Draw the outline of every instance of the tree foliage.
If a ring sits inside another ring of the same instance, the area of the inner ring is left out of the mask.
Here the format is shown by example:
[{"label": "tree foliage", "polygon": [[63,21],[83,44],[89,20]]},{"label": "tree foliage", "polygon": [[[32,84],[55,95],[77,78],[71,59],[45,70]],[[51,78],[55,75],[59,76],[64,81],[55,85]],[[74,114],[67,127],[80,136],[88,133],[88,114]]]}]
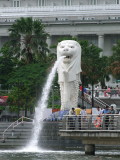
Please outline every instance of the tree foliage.
[{"label": "tree foliage", "polygon": [[120,79],[120,39],[114,47],[113,45],[112,51],[113,49],[113,54],[109,59],[109,68],[108,68],[110,72],[111,74],[112,72],[112,74],[116,79]]},{"label": "tree foliage", "polygon": [[11,87],[12,92],[10,92],[8,100],[10,106],[17,109],[17,105],[18,106],[20,110],[21,109],[25,107],[25,106],[29,106],[26,108],[32,108],[35,106],[36,102],[40,96],[42,89],[42,87],[44,83],[46,80],[47,75],[48,71],[49,65],[48,63],[35,63],[23,66],[22,66],[18,68],[11,73],[9,79],[7,83],[9,86],[10,89]]},{"label": "tree foliage", "polygon": [[31,93],[30,88],[29,88],[25,85],[21,83],[18,82],[18,83],[13,84],[12,90],[8,96],[9,96],[8,100],[7,102],[10,107],[10,110],[13,111],[17,112],[19,109],[19,111],[21,110],[25,110],[25,108],[26,108],[31,111],[31,109],[32,111],[35,103],[35,99],[36,100],[34,96],[32,97],[33,96],[29,93]]},{"label": "tree foliage", "polygon": [[10,106],[11,110],[18,110],[22,109],[26,107],[30,109],[34,107],[40,94],[42,90],[42,87],[46,80],[46,77],[48,73],[50,68],[54,62],[56,58],[56,56],[51,55],[47,56],[46,52],[49,52],[46,40],[49,35],[45,32],[44,25],[38,20],[34,20],[30,17],[28,18],[21,18],[17,20],[16,21],[10,28],[9,30],[10,34],[10,40],[6,43],[4,44],[0,52],[2,54],[0,58],[0,73],[1,71],[0,79],[0,83],[4,84],[4,86],[7,85],[11,91],[9,95],[8,102]]},{"label": "tree foliage", "polygon": [[7,42],[2,48],[0,51],[0,52],[2,55],[0,57],[0,84],[6,84],[8,79],[9,79],[9,75],[13,70],[16,64],[14,60],[14,57],[11,56],[12,52],[12,49],[11,51]]},{"label": "tree foliage", "polygon": [[23,17],[21,18],[16,20],[16,22],[12,25],[10,29],[9,28],[10,36],[11,40],[10,43],[12,50],[12,52],[13,56],[20,60],[21,63],[24,64],[34,63],[43,60],[41,61],[45,60],[46,56],[46,52],[50,51],[48,50],[46,41],[48,36],[50,36],[45,32],[44,25],[38,20],[34,20],[30,17],[24,18]]},{"label": "tree foliage", "polygon": [[101,49],[96,46],[92,44],[91,45],[87,42],[89,41],[81,41],[80,44],[81,42],[82,50],[82,75],[84,76],[85,80],[87,83],[88,84],[96,84],[100,82],[104,85],[105,77],[107,81],[109,78],[107,70],[108,60],[108,58],[106,56],[100,57],[100,52],[103,50]]}]

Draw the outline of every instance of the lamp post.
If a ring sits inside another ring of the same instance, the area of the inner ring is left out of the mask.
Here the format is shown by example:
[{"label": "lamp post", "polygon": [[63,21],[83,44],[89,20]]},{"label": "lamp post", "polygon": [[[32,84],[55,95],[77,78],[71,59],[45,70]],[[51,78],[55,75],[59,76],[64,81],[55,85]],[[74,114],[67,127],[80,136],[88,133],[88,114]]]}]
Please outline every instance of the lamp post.
[{"label": "lamp post", "polygon": [[82,74],[82,107],[84,107],[84,74]]},{"label": "lamp post", "polygon": [[94,107],[94,85],[92,80],[92,107]]},{"label": "lamp post", "polygon": [[52,90],[52,109],[54,109],[54,89],[52,88],[51,92]]},{"label": "lamp post", "polygon": [[28,101],[28,97],[26,97],[26,101],[25,108],[25,117],[27,117],[27,107]]}]

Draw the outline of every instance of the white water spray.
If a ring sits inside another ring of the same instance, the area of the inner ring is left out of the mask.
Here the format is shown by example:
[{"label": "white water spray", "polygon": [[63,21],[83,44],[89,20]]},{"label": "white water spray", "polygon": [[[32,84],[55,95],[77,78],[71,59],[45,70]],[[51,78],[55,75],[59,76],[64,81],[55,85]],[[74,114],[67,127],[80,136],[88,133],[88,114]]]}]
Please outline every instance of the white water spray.
[{"label": "white water spray", "polygon": [[49,75],[46,83],[43,89],[41,98],[38,102],[38,104],[36,108],[35,107],[34,123],[32,138],[29,144],[28,145],[27,150],[32,150],[32,151],[36,149],[36,150],[38,149],[37,145],[38,147],[39,136],[42,129],[42,123],[41,123],[43,119],[43,114],[46,107],[47,109],[47,103],[50,90],[52,85],[53,79],[54,79],[57,68],[60,62],[64,57],[62,57],[57,61],[56,61]]}]

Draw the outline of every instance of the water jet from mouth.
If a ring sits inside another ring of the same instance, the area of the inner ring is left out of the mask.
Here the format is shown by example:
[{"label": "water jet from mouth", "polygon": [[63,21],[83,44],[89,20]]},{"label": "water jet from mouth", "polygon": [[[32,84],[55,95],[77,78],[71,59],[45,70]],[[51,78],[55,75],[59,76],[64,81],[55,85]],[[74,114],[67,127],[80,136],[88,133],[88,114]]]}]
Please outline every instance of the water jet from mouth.
[{"label": "water jet from mouth", "polygon": [[43,126],[42,125],[43,118],[43,114],[45,110],[47,107],[48,103],[47,103],[49,95],[53,80],[54,80],[55,74],[58,66],[60,62],[64,57],[65,56],[63,56],[59,58],[55,63],[48,77],[45,85],[42,92],[42,95],[39,101],[38,100],[38,104],[36,108],[35,109],[34,121],[34,125],[32,133],[31,139],[26,148],[24,148],[28,151],[29,150],[35,149],[37,150],[38,148],[39,136]]}]

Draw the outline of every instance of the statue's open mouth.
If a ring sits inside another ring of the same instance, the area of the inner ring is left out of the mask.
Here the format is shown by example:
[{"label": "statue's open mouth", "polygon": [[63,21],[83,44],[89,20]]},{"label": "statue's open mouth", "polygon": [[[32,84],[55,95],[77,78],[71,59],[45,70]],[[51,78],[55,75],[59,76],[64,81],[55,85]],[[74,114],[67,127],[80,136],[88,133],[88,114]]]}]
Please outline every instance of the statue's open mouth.
[{"label": "statue's open mouth", "polygon": [[71,59],[73,57],[71,56],[65,56],[66,59]]}]

